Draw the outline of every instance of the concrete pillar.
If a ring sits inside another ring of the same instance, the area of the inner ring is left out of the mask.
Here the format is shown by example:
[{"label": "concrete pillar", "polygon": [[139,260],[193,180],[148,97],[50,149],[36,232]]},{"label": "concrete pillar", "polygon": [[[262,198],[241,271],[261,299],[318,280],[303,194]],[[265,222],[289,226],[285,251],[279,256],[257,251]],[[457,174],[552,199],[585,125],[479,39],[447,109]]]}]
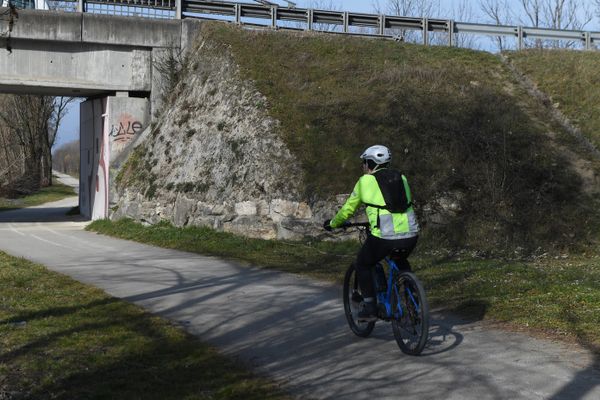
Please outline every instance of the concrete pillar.
[{"label": "concrete pillar", "polygon": [[104,123],[107,104],[107,98],[84,101],[80,106],[80,187],[79,196],[80,212],[84,217],[95,220],[101,218],[108,213],[108,168],[107,164],[108,138]]},{"label": "concrete pillar", "polygon": [[115,195],[112,182],[119,166],[115,160],[122,159],[121,155],[128,150],[128,145],[149,125],[149,100],[142,98],[118,97],[117,96],[84,101],[80,106],[81,125],[80,130],[80,209],[82,215],[93,220],[108,218],[110,213],[110,206]]}]

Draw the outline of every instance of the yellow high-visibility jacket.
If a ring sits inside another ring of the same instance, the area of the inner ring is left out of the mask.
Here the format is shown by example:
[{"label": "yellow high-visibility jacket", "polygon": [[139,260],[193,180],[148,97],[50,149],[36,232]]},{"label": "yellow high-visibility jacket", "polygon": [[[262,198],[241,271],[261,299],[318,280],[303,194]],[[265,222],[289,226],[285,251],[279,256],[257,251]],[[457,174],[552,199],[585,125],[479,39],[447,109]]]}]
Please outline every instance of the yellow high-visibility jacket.
[{"label": "yellow high-visibility jacket", "polygon": [[[385,167],[372,173],[361,176],[348,199],[336,215],[330,222],[331,228],[337,228],[343,225],[346,220],[352,216],[361,205],[366,204],[366,212],[369,222],[372,235],[384,239],[392,240],[413,237],[417,235],[419,231],[419,226],[411,203],[412,198],[409,186],[405,176],[401,175],[403,185],[406,196],[406,203],[408,207],[402,212],[393,212],[386,208],[393,208],[386,204],[382,190],[376,178],[375,174],[388,174]],[[402,188],[391,188],[384,188],[386,192],[395,190],[401,192]]]}]

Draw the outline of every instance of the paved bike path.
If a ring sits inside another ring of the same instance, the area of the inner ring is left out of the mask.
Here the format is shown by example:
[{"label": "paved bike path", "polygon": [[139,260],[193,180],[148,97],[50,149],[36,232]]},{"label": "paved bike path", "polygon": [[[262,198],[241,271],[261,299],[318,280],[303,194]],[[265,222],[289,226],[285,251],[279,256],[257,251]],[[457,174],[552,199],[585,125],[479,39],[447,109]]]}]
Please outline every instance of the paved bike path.
[{"label": "paved bike path", "polygon": [[[469,322],[441,313],[434,314],[428,346],[421,357],[407,356],[400,352],[393,338],[390,324],[378,323],[372,336],[366,340],[356,337],[348,330],[343,314],[341,288],[293,275],[258,269],[210,257],[154,247],[99,235],[81,230],[85,223],[59,216],[77,202],[76,197],[30,210],[0,213],[0,249],[45,265],[52,269],[103,289],[110,294],[135,303],[179,323],[187,330],[221,349],[223,353],[236,357],[277,380],[298,397],[304,399],[588,399],[600,399],[600,361],[586,351],[520,334],[487,329],[477,322]],[[47,222],[31,222],[34,215],[51,215]]]}]

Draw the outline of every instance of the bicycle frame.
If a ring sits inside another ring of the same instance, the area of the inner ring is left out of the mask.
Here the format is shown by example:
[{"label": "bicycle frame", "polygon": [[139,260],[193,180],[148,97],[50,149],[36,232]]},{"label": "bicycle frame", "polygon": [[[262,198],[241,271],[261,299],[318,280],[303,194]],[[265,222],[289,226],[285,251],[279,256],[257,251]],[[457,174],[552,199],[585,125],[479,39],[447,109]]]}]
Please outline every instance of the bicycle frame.
[{"label": "bicycle frame", "polygon": [[[388,265],[388,274],[385,278],[388,287],[382,291],[377,283],[380,279],[378,270],[379,266],[371,270],[372,276],[376,290],[376,297],[378,304],[378,318],[384,321],[391,322],[394,337],[402,352],[411,355],[419,355],[425,347],[428,339],[429,325],[429,308],[423,286],[414,274],[400,269],[396,262],[392,258],[392,253],[383,259]],[[377,319],[361,321],[356,314],[359,308],[358,301],[364,301],[363,295],[359,288],[356,267],[354,263],[348,267],[344,278],[343,297],[345,316],[353,333],[360,337],[367,338],[372,332]],[[342,227],[358,227],[361,234],[370,227],[368,223],[347,223]],[[360,299],[354,297],[357,292]],[[398,277],[402,276],[402,282]],[[393,301],[397,302],[395,307]]]},{"label": "bicycle frame", "polygon": [[[392,318],[398,319],[402,317],[405,311],[402,306],[397,286],[393,279],[393,278],[401,273],[395,261],[389,256],[384,258],[390,268],[388,272],[387,281],[387,289],[385,293],[377,292],[376,295],[378,304],[383,304],[385,307],[385,314],[384,319],[389,320]],[[410,289],[407,286],[405,289],[408,295],[408,297],[414,306],[417,313],[421,312],[420,304],[416,301]],[[369,223],[345,223],[343,227],[345,228],[352,227],[359,227],[359,229],[369,229]],[[393,315],[391,302],[392,294],[392,290],[396,291],[394,293],[397,300],[397,313]]]},{"label": "bicycle frame", "polygon": [[[396,283],[393,278],[401,273],[395,262],[390,257],[386,257],[385,260],[388,264],[390,268],[388,272],[387,281],[387,289],[385,293],[377,292],[377,299],[379,304],[383,304],[385,306],[386,314],[386,318],[402,318],[404,311],[401,304],[400,297]],[[393,289],[397,303],[397,308],[398,312],[395,316],[392,312],[392,306],[391,302],[392,294]],[[417,312],[419,312],[419,305],[415,300],[413,295],[409,289],[405,288],[411,301],[414,305]]]}]

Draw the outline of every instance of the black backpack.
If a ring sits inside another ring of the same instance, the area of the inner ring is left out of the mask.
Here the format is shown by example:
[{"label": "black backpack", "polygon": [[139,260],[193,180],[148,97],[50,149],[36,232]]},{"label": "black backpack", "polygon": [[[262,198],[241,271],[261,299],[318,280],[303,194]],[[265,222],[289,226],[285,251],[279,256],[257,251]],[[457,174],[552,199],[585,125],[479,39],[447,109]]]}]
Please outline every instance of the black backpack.
[{"label": "black backpack", "polygon": [[392,213],[404,213],[413,205],[408,199],[401,171],[390,169],[383,169],[373,174],[378,184],[383,196],[385,202],[385,206],[380,206],[366,203],[366,205],[374,208],[387,210]]}]

